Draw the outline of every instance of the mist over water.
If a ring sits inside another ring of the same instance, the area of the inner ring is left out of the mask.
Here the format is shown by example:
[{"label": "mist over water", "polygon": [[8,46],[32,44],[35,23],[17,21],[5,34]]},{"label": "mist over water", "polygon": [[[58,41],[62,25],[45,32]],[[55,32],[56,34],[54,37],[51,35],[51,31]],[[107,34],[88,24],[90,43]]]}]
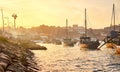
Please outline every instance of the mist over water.
[{"label": "mist over water", "polygon": [[38,65],[40,70],[39,72],[120,72],[120,56],[114,54],[114,50],[110,49],[106,49],[104,48],[101,50],[89,51],[91,50],[80,50],[79,46],[69,47],[64,47],[61,45],[45,44],[38,43],[40,44],[38,45],[42,45],[47,47],[49,49],[45,51],[36,50],[32,51],[35,53],[35,59]]}]

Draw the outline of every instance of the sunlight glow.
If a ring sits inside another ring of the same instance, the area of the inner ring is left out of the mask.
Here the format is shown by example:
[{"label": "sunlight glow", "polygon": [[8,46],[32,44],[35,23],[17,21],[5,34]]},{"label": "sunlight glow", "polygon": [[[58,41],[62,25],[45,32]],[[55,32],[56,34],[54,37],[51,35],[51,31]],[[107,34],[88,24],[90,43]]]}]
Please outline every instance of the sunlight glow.
[{"label": "sunlight glow", "polygon": [[[84,8],[87,8],[87,14],[89,18],[88,26],[92,28],[103,28],[110,25],[110,21],[112,12],[112,4],[115,3],[116,7],[116,24],[120,24],[120,4],[119,6],[120,2],[119,0],[85,0],[0,0],[0,8],[2,8],[4,12],[4,17],[9,17],[10,19],[11,24],[13,23],[13,19],[11,15],[14,13],[16,13],[18,16],[16,20],[17,27],[18,26],[29,27],[42,25],[43,24],[51,26],[55,25],[56,26],[65,26],[65,20],[67,17],[69,21],[69,25],[72,26],[74,24],[78,24],[79,26],[83,26],[84,22]],[[2,24],[1,17],[0,18],[0,26],[2,26]],[[0,15],[1,16],[1,14]]]}]

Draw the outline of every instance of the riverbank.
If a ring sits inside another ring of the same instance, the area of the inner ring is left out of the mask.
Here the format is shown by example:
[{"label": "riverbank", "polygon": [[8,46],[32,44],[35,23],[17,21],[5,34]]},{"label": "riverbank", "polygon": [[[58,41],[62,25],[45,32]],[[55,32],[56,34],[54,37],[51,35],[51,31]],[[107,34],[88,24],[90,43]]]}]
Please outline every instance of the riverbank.
[{"label": "riverbank", "polygon": [[29,50],[30,48],[31,46],[31,48],[38,47],[42,49],[41,46],[39,46],[34,43],[32,45],[32,43],[30,40],[29,42],[27,41],[12,39],[8,39],[2,36],[0,36],[0,72],[36,72],[40,69],[37,68],[37,64],[35,62],[33,58],[34,56],[34,54]]},{"label": "riverbank", "polygon": [[34,42],[29,40],[24,40],[18,39],[14,42],[17,42],[17,44],[25,48],[32,50],[47,50],[47,48],[43,46],[38,45]]}]

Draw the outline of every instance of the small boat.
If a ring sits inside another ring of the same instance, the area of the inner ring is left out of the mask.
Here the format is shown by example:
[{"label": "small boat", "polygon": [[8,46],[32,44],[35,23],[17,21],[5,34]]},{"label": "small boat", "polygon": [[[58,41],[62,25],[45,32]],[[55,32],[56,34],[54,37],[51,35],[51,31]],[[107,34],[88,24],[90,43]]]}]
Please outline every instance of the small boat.
[{"label": "small boat", "polygon": [[94,40],[92,40],[92,38],[87,36],[87,26],[86,13],[86,8],[85,10],[85,32],[84,36],[80,37],[80,49],[89,49],[93,50],[97,49],[97,48],[100,44],[98,39]]},{"label": "small boat", "polygon": [[63,46],[74,46],[74,42],[70,39],[67,38],[63,40]]},{"label": "small boat", "polygon": [[52,42],[53,44],[57,45],[61,45],[63,43],[61,41],[57,39],[53,39]]},{"label": "small boat", "polygon": [[64,38],[62,43],[64,47],[65,46],[74,46],[74,42],[72,40],[69,35],[68,28],[68,19],[66,19],[66,38]]}]

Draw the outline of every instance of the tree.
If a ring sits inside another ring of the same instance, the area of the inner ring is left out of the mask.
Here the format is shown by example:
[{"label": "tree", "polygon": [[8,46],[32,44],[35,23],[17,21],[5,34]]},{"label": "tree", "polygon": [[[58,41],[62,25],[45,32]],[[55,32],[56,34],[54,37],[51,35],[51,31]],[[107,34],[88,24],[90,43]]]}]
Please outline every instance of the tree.
[{"label": "tree", "polygon": [[16,22],[15,21],[17,17],[17,14],[12,14],[12,16],[14,19],[14,30],[16,27]]}]

